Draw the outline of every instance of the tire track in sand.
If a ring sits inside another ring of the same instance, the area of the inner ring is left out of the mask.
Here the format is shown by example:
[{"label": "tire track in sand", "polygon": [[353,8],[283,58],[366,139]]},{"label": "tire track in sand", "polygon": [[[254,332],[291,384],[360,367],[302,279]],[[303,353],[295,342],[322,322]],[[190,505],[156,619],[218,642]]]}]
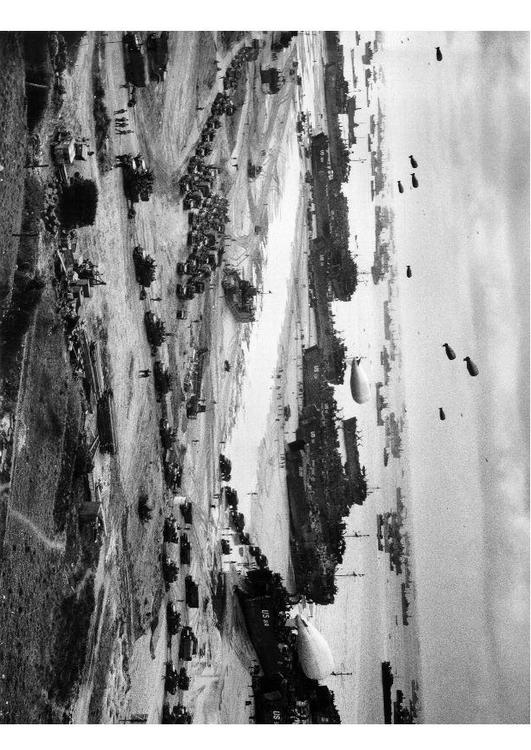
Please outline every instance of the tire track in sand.
[{"label": "tire track in sand", "polygon": [[19,522],[28,527],[31,531],[48,549],[63,553],[65,552],[65,544],[66,543],[51,539],[43,533],[41,529],[37,526],[28,518],[17,510],[11,509],[9,511],[9,517],[14,517]]}]

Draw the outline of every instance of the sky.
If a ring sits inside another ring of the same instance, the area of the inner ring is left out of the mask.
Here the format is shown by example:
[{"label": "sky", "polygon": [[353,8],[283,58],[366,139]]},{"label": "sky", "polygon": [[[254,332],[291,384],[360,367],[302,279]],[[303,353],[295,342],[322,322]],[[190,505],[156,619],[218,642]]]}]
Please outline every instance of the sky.
[{"label": "sky", "polygon": [[[516,722],[529,720],[529,478],[528,467],[529,445],[529,171],[528,37],[524,34],[410,33],[386,34],[385,52],[380,57],[386,79],[384,92],[389,174],[407,186],[402,196],[396,190],[390,200],[396,212],[396,241],[399,269],[412,265],[413,279],[400,275],[401,322],[409,432],[415,555],[422,671],[422,694],[426,722]],[[419,190],[409,188],[409,153],[418,160]],[[469,354],[481,370],[478,378],[469,377],[462,358]],[[447,340],[457,352],[457,360],[449,363],[441,346]],[[435,46],[442,47],[444,61],[435,61]],[[438,406],[445,407],[447,421],[438,421]]]},{"label": "sky", "polygon": [[[373,403],[361,413],[348,395],[348,383],[335,391],[345,416],[362,416],[365,443],[361,449],[371,483],[385,487],[353,511],[352,528],[372,532],[376,513],[386,509],[397,485],[406,486],[413,522],[423,717],[427,723],[517,722],[529,719],[529,574],[529,472],[529,403],[528,44],[526,36],[410,32],[386,35],[385,52],[378,56],[387,77],[381,93],[385,108],[389,175],[393,186],[399,178],[407,188],[402,196],[394,189],[387,200],[394,209],[399,281],[403,380],[408,417],[408,477],[382,475],[381,434],[376,430]],[[393,631],[398,590],[372,545],[348,541],[348,565],[367,574],[353,586],[352,579],[341,579],[337,604],[322,609],[317,620],[338,659],[338,666],[353,671],[337,695],[343,721],[381,721],[380,660],[391,656],[405,683],[417,675],[415,663],[410,674],[398,655],[405,642]],[[266,422],[269,400],[252,398],[258,392],[267,393],[285,308],[285,283],[290,269],[286,244],[292,241],[297,203],[298,162],[289,151],[281,210],[271,225],[264,289],[276,288],[275,299],[267,294],[250,343],[242,411],[231,438],[230,452],[238,487],[254,489],[259,446]],[[335,304],[336,321],[349,347],[348,355],[364,355],[372,383],[381,378],[378,354],[383,344],[382,303],[387,287],[361,286],[350,303]],[[374,249],[374,205],[370,203],[369,163],[354,163],[348,187],[352,234],[357,233],[360,269],[369,271]],[[410,153],[418,159],[419,190],[409,188]],[[469,354],[481,370],[478,378],[470,378],[462,358]],[[366,156],[365,128],[360,126],[357,156]],[[448,340],[458,357],[449,363],[441,345]],[[436,63],[435,46],[443,48],[444,61]],[[447,421],[439,422],[438,407],[446,409]],[[405,279],[406,264],[413,268],[413,279]]]}]

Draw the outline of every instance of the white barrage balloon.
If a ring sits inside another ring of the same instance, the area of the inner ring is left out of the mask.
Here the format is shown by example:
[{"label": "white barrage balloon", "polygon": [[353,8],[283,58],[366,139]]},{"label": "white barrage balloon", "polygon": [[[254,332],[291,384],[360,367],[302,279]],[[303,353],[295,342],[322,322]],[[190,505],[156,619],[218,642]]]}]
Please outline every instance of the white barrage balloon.
[{"label": "white barrage balloon", "polygon": [[361,360],[354,358],[352,362],[351,369],[350,385],[352,397],[356,403],[361,404],[367,402],[370,398],[370,386],[368,378],[360,363]]},{"label": "white barrage balloon", "polygon": [[310,679],[319,680],[327,678],[332,672],[334,668],[334,663],[332,654],[329,646],[325,639],[313,625],[300,615],[296,615],[296,623],[298,631],[297,646],[299,661],[304,674]]}]

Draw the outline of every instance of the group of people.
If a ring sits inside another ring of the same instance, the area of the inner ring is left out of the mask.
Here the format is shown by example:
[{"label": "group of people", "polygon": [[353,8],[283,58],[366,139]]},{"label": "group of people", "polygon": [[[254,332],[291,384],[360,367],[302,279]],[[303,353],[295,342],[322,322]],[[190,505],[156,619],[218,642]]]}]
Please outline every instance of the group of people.
[{"label": "group of people", "polygon": [[131,128],[128,128],[129,124],[128,118],[123,114],[126,110],[122,109],[123,110],[118,110],[115,114],[115,133],[118,135],[125,135],[135,133]]}]

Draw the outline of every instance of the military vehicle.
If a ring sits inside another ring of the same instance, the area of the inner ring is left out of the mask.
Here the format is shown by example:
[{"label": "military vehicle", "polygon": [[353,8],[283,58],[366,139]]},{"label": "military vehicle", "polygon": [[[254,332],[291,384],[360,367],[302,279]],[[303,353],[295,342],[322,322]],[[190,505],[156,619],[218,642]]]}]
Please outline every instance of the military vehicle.
[{"label": "military vehicle", "polygon": [[179,540],[177,523],[174,519],[170,517],[165,519],[164,523],[163,532],[163,538],[164,542],[177,544]]},{"label": "military vehicle", "polygon": [[122,39],[124,54],[125,72],[126,80],[134,86],[139,87],[146,87],[146,78],[145,63],[141,48],[142,43],[138,34],[128,32],[123,35]]},{"label": "military vehicle", "polygon": [[162,445],[164,449],[170,449],[175,442],[176,437],[176,433],[171,427],[168,420],[165,418],[161,418],[159,422],[159,429],[161,441]]},{"label": "military vehicle", "polygon": [[230,481],[231,477],[231,473],[232,467],[231,461],[222,454],[220,454],[219,461],[220,473],[222,481]]},{"label": "military vehicle", "polygon": [[180,539],[180,564],[189,566],[191,562],[191,545],[189,540],[187,534],[181,534]]},{"label": "military vehicle", "polygon": [[172,602],[168,602],[166,610],[166,615],[168,632],[171,636],[177,634],[181,626],[181,614],[177,610],[175,606]]},{"label": "military vehicle", "polygon": [[144,320],[148,341],[152,347],[156,349],[158,347],[163,343],[166,337],[166,332],[164,322],[155,314],[151,311],[146,311],[144,318]]},{"label": "military vehicle", "polygon": [[182,516],[185,523],[191,525],[193,522],[193,512],[192,508],[193,508],[191,501],[187,500],[186,502],[180,504],[179,508]]},{"label": "military vehicle", "polygon": [[182,666],[179,672],[177,686],[179,689],[184,691],[189,689],[190,683],[190,679],[187,674],[186,668]]},{"label": "military vehicle", "polygon": [[195,419],[198,413],[204,413],[206,410],[206,406],[204,402],[194,393],[187,401],[186,409],[187,419]]},{"label": "military vehicle", "polygon": [[149,75],[151,80],[157,83],[164,81],[166,74],[169,54],[168,49],[168,44],[169,32],[163,30],[160,34],[150,33],[147,38],[146,45],[148,60]]},{"label": "military vehicle", "polygon": [[156,264],[153,258],[139,245],[133,249],[133,258],[135,269],[135,276],[138,283],[144,287],[149,287],[155,278],[155,274]]},{"label": "military vehicle", "polygon": [[167,703],[163,705],[162,724],[191,724],[192,720],[192,716],[185,707],[180,704],[175,705],[171,710]]},{"label": "military vehicle", "polygon": [[234,528],[238,532],[243,532],[245,525],[245,519],[243,513],[236,513],[232,508],[229,517],[230,521]]},{"label": "military vehicle", "polygon": [[237,491],[229,486],[223,488],[223,496],[226,504],[230,507],[232,511],[236,511],[239,503],[238,495]]},{"label": "military vehicle", "polygon": [[189,608],[199,608],[199,595],[198,586],[193,580],[191,575],[187,575],[185,578],[185,595],[186,603]]},{"label": "military vehicle", "polygon": [[189,626],[184,626],[182,629],[179,644],[179,653],[178,651],[179,659],[186,661],[191,661],[193,653],[194,645],[197,641],[193,632]]},{"label": "military vehicle", "polygon": [[168,584],[176,581],[178,577],[179,571],[179,566],[174,562],[165,556],[163,557],[162,568],[164,581]]},{"label": "military vehicle", "polygon": [[157,396],[157,401],[161,401],[162,397],[172,390],[172,379],[168,369],[160,361],[156,361],[154,365],[154,383]]},{"label": "military vehicle", "polygon": [[227,539],[221,539],[220,546],[221,544],[221,550],[222,554],[227,555],[231,553],[232,549]]},{"label": "military vehicle", "polygon": [[182,476],[182,468],[176,457],[168,457],[168,459],[164,461],[164,475],[166,483],[171,490],[175,492],[180,488]]},{"label": "military vehicle", "polygon": [[172,662],[167,662],[164,680],[165,680],[165,690],[172,695],[176,693],[178,685],[179,675]]}]

